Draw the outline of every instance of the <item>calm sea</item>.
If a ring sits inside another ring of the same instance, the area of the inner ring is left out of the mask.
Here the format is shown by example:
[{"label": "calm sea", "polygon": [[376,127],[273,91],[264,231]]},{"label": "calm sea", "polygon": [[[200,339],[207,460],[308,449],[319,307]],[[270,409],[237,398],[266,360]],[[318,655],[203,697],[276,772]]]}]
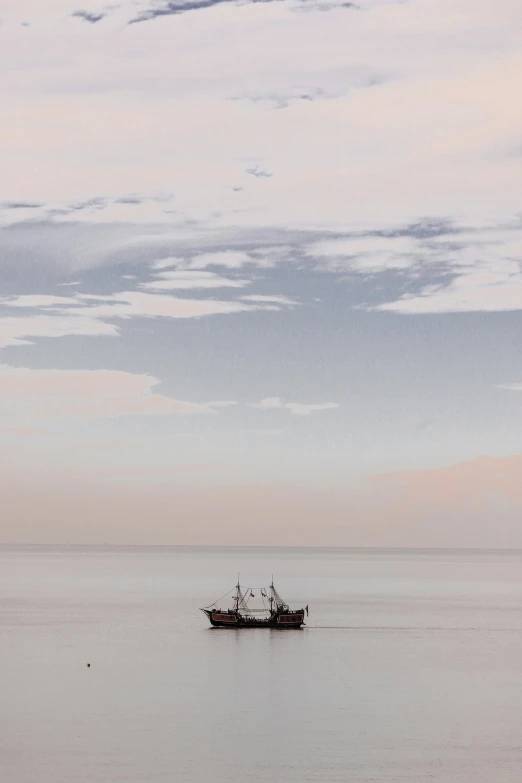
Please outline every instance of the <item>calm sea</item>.
[{"label": "calm sea", "polygon": [[[522,552],[477,551],[226,548],[5,548],[0,550],[0,780],[4,783],[224,783],[320,781],[324,783],[518,783],[522,778]],[[273,572],[276,586],[290,604],[311,606],[306,628],[300,631],[210,629],[199,608],[231,589],[240,571],[242,585],[268,585]]]}]

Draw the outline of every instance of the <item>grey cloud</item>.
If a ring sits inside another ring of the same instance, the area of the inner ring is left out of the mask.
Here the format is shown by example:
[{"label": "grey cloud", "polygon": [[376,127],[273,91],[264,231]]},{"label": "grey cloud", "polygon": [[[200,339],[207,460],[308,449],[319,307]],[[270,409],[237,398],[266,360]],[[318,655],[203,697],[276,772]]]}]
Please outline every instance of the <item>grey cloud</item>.
[{"label": "grey cloud", "polygon": [[[312,89],[296,88],[284,93],[260,93],[246,92],[239,96],[235,96],[230,100],[239,101],[248,101],[259,104],[265,103],[276,109],[283,109],[294,103],[301,102],[310,102],[335,96],[320,88]],[[250,171],[247,173],[254,173]]]},{"label": "grey cloud", "polygon": [[152,20],[152,19],[165,16],[177,15],[191,11],[197,10],[201,10],[225,3],[233,2],[233,0],[177,0],[174,2],[168,2],[160,6],[151,8],[144,11],[137,16],[130,20],[129,24],[133,24]]},{"label": "grey cloud", "polygon": [[[283,2],[283,0],[167,0],[169,1],[159,3],[143,11],[137,16],[131,19],[129,24],[132,24],[149,21],[155,18],[176,15],[197,10],[203,10],[217,5],[233,3],[239,6],[244,4],[255,3]],[[333,1],[316,2],[316,0],[301,0],[299,10],[330,10],[336,8],[358,9],[358,6],[349,2],[340,3]]]},{"label": "grey cloud", "polygon": [[133,205],[139,205],[143,203],[145,199],[134,196],[127,196],[121,197],[116,199],[114,203],[120,204]]},{"label": "grey cloud", "polygon": [[105,209],[108,203],[108,199],[102,198],[92,198],[87,200],[73,204],[68,207],[71,211],[79,211],[83,210],[87,208],[92,208],[100,210]]},{"label": "grey cloud", "polygon": [[284,109],[297,103],[336,99],[347,94],[353,90],[369,89],[389,82],[398,77],[396,73],[379,71],[374,66],[360,65],[356,65],[344,68],[330,69],[321,72],[298,76],[299,81],[294,81],[295,77],[285,83],[280,78],[270,86],[260,90],[246,90],[230,97],[230,100],[249,102],[271,109]]},{"label": "grey cloud", "polygon": [[147,202],[168,203],[173,196],[155,195],[142,195],[134,193],[113,197],[94,197],[79,201],[57,206],[34,202],[14,201],[0,202],[0,210],[23,210],[27,209],[40,210],[38,215],[34,215],[42,222],[58,217],[71,215],[87,210],[99,212],[106,209],[112,205],[140,205]]},{"label": "grey cloud", "polygon": [[[0,269],[11,270],[19,276],[20,270],[37,269],[40,276],[63,276],[63,269],[75,270],[88,269],[111,265],[140,266],[173,256],[192,256],[197,254],[227,250],[254,252],[261,248],[268,252],[271,247],[295,246],[312,239],[314,232],[286,231],[282,229],[238,230],[220,230],[210,231],[193,223],[177,224],[170,226],[164,224],[98,223],[91,221],[58,221],[48,220],[18,221],[0,229]],[[191,232],[182,230],[189,227]]]},{"label": "grey cloud", "polygon": [[104,13],[94,13],[83,10],[80,10],[73,13],[72,16],[81,19],[86,22],[91,24],[95,24],[102,20],[107,15]]},{"label": "grey cloud", "polygon": [[245,169],[245,173],[246,173],[257,178],[269,178],[273,176],[273,174],[257,166]]},{"label": "grey cloud", "polygon": [[467,230],[456,225],[450,218],[442,219],[436,219],[425,217],[414,223],[409,224],[391,231],[376,232],[376,235],[385,236],[408,236],[420,239],[426,239],[444,234],[457,234],[458,232]]},{"label": "grey cloud", "polygon": [[336,0],[302,0],[296,10],[301,11],[328,11],[342,8],[354,10],[361,10],[361,6],[350,2],[336,2]]},{"label": "grey cloud", "polygon": [[148,201],[163,203],[170,201],[170,197],[166,196],[141,196],[137,194],[127,194],[115,198],[101,197],[95,197],[73,204],[68,205],[68,209],[72,211],[80,211],[84,209],[93,209],[102,210],[112,204],[133,205],[140,205]]},{"label": "grey cloud", "polygon": [[[120,266],[125,273],[133,273],[140,268],[173,256],[189,259],[197,255],[237,251],[251,255],[257,262],[251,266],[268,268],[290,263],[298,268],[334,273],[343,277],[355,274],[348,264],[327,264],[335,254],[330,253],[330,258],[310,251],[316,243],[347,240],[380,239],[380,251],[387,252],[382,240],[390,239],[390,252],[397,252],[393,246],[394,239],[401,237],[412,238],[414,263],[409,267],[390,269],[384,273],[395,280],[402,280],[415,287],[433,282],[442,283],[455,274],[455,266],[451,259],[470,243],[477,245],[483,231],[446,221],[424,220],[392,229],[375,229],[368,231],[291,230],[280,228],[239,229],[221,228],[211,229],[205,225],[190,222],[134,224],[130,222],[107,222],[33,219],[14,222],[0,229],[0,269],[20,282],[21,275],[30,282],[35,271],[41,280],[57,278],[62,283],[64,268],[73,274],[75,270],[85,270],[108,266]],[[357,274],[372,274],[372,269],[360,269]],[[407,247],[399,253],[406,254],[410,252]],[[340,255],[346,255],[347,251],[342,249]],[[88,202],[80,202],[77,209]]]},{"label": "grey cloud", "polygon": [[6,202],[1,205],[2,208],[10,210],[23,209],[37,209],[43,205],[38,203],[22,202]]}]

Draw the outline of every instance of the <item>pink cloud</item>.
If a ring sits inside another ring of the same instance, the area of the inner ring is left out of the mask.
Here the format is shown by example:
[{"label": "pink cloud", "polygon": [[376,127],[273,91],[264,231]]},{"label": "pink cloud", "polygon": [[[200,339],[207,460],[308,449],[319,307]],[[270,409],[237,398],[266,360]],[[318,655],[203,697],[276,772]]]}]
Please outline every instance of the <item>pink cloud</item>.
[{"label": "pink cloud", "polygon": [[34,370],[27,368],[7,367],[0,367],[0,399],[7,407],[10,422],[53,421],[71,419],[91,419],[135,415],[198,414],[211,414],[215,412],[210,405],[179,400],[153,393],[153,388],[160,382],[152,376],[112,370]]}]

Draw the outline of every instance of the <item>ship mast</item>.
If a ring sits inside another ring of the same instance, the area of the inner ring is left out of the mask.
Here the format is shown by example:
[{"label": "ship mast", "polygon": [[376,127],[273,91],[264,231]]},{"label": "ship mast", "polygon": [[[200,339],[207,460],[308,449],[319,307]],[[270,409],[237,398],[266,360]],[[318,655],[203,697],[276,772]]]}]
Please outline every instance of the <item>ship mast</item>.
[{"label": "ship mast", "polygon": [[274,586],[273,581],[273,575],[272,580],[270,587],[270,594],[271,592],[270,598],[271,610],[274,602],[275,602],[277,611],[288,611],[288,606],[285,602],[281,597]]},{"label": "ship mast", "polygon": [[234,600],[235,602],[235,609],[236,613],[239,613],[240,609],[245,613],[248,613],[248,606],[245,600],[245,596],[243,595],[239,581],[239,573],[238,575],[238,582],[236,586],[236,595]]},{"label": "ship mast", "polygon": [[235,607],[236,613],[238,612],[239,608],[240,593],[239,574],[238,575],[238,579],[236,587],[236,591],[235,602],[236,606]]}]

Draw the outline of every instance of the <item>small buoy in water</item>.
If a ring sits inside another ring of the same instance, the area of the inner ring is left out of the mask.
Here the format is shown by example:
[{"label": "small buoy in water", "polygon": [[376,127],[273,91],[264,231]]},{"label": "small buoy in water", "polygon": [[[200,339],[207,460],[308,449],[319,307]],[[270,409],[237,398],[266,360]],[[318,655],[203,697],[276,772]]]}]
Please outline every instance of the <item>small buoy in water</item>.
[{"label": "small buoy in water", "polygon": [[90,668],[91,664],[89,663],[87,663],[87,668]]}]

